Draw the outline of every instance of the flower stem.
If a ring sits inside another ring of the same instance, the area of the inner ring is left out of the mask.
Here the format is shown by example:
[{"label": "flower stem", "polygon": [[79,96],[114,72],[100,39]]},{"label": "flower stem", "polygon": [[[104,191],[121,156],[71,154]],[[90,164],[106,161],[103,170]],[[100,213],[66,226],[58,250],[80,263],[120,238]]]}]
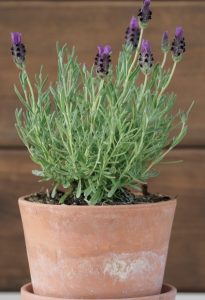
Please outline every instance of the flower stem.
[{"label": "flower stem", "polygon": [[30,80],[26,71],[25,65],[22,70],[26,76],[26,80],[31,94],[32,102],[32,107],[34,111],[34,109],[35,99],[33,90]]},{"label": "flower stem", "polygon": [[104,79],[101,79],[100,85],[99,86],[98,93],[97,93],[95,101],[94,100],[92,107],[91,106],[90,116],[91,114],[90,126],[92,133],[94,130],[94,123],[96,116],[96,114],[99,108],[100,102],[99,103],[100,99],[100,95],[102,88],[103,90],[104,83]]},{"label": "flower stem", "polygon": [[142,98],[145,91],[146,86],[147,84],[148,78],[148,74],[146,74],[144,80],[143,87],[141,93],[141,97],[139,98]]},{"label": "flower stem", "polygon": [[141,29],[139,40],[137,48],[135,54],[133,61],[128,71],[126,81],[125,79],[124,88],[125,90],[129,79],[130,74],[137,60],[138,56],[141,43],[143,35],[143,31],[145,30]]},{"label": "flower stem", "polygon": [[99,102],[98,104],[100,95],[102,89],[104,85],[104,79],[101,79],[99,87],[98,93],[91,109],[91,113],[92,115],[95,111],[95,109],[97,109],[99,105]]},{"label": "flower stem", "polygon": [[161,66],[161,68],[163,68],[166,62],[167,56],[167,52],[164,52],[163,60]]},{"label": "flower stem", "polygon": [[169,85],[172,78],[174,74],[174,72],[176,68],[177,62],[174,62],[171,72],[169,78],[167,82],[163,87],[160,92],[157,98],[157,104],[162,95]]}]

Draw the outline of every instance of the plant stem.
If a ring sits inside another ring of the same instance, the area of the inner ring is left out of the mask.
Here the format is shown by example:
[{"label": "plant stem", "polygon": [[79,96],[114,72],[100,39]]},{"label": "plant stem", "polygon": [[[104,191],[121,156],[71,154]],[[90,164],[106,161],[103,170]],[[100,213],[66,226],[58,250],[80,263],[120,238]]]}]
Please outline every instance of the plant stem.
[{"label": "plant stem", "polygon": [[163,68],[166,62],[167,56],[167,52],[164,52],[163,60],[161,66],[161,68]]},{"label": "plant stem", "polygon": [[142,98],[145,91],[146,86],[147,84],[148,78],[148,74],[146,74],[144,79],[143,88],[142,89],[140,98]]},{"label": "plant stem", "polygon": [[97,93],[95,101],[94,100],[92,107],[91,106],[90,116],[91,118],[90,123],[90,127],[92,133],[94,130],[94,123],[96,116],[96,114],[99,108],[100,102],[100,95],[102,88],[103,90],[104,83],[104,79],[101,79],[100,85],[99,86],[98,93]]},{"label": "plant stem", "polygon": [[68,196],[71,194],[72,190],[73,189],[69,189],[68,191],[64,193],[62,197],[60,198],[59,203],[59,204],[63,204]]},{"label": "plant stem", "polygon": [[163,87],[160,92],[157,98],[157,104],[162,95],[169,85],[172,78],[175,70],[176,68],[177,62],[174,62],[171,73],[170,74],[169,78],[167,82]]},{"label": "plant stem", "polygon": [[55,184],[55,185],[51,193],[51,198],[55,198],[56,194],[56,189],[57,191],[58,184]]},{"label": "plant stem", "polygon": [[35,99],[32,86],[30,80],[26,71],[25,65],[23,69],[24,70],[22,70],[26,76],[27,84],[28,84],[31,95],[32,101],[32,107],[34,111],[34,109]]},{"label": "plant stem", "polygon": [[[164,158],[176,145],[175,144],[171,144],[165,152],[164,150],[164,152],[160,157],[155,160],[152,161],[152,162],[148,167],[144,173],[145,174],[156,164]],[[180,134],[183,133],[185,126],[185,124],[183,124],[181,128]]]},{"label": "plant stem", "polygon": [[128,71],[126,80],[125,81],[124,85],[124,89],[125,91],[129,78],[130,74],[137,60],[140,47],[143,35],[143,31],[145,30],[141,29],[140,36],[137,48],[135,54],[133,61]]},{"label": "plant stem", "polygon": [[100,98],[100,93],[103,87],[104,83],[104,79],[101,79],[100,85],[99,88],[98,93],[91,109],[91,114],[93,114],[95,110],[98,106],[99,96]]}]

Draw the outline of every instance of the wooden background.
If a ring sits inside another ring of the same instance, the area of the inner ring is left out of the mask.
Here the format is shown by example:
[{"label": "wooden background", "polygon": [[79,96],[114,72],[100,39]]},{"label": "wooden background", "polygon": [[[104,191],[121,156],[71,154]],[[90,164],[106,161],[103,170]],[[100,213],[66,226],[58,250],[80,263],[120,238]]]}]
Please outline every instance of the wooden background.
[{"label": "wooden background", "polygon": [[[42,62],[45,66],[46,71],[50,74],[50,81],[55,80],[56,64],[55,41],[71,45],[76,44],[78,57],[82,63],[91,64],[96,53],[96,44],[112,44],[114,61],[122,43],[125,29],[131,16],[135,14],[141,3],[126,1],[34,1],[0,1],[0,290],[18,290],[23,283],[29,281],[29,273],[20,218],[16,199],[21,195],[37,191],[43,188],[44,184],[38,183],[31,173],[33,166],[27,154],[16,133],[14,126],[14,110],[19,104],[13,91],[13,84],[18,81],[18,74],[10,56],[10,40],[9,35],[11,31],[21,31],[28,50],[27,62],[31,74],[37,73]],[[197,100],[190,116],[189,133],[183,142],[170,156],[175,159],[184,159],[184,164],[165,166],[161,167],[161,176],[151,182],[151,190],[178,196],[178,204],[169,253],[165,280],[177,286],[180,291],[205,291],[205,134],[205,41],[204,37],[205,23],[205,1],[168,1],[153,1],[153,12],[154,18],[146,32],[146,36],[151,40],[156,59],[161,59],[159,48],[162,31],[167,29],[173,35],[176,26],[180,25],[184,26],[187,43],[187,52],[182,62],[178,67],[171,87],[178,95],[177,107],[187,109],[193,100]]]}]

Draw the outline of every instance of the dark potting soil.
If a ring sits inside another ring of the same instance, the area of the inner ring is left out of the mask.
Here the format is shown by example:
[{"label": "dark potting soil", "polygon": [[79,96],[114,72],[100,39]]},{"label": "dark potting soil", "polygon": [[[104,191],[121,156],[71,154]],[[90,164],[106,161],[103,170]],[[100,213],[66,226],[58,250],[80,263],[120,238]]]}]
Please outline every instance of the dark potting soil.
[{"label": "dark potting soil", "polygon": [[[171,199],[169,198],[171,197],[157,194],[151,194],[146,191],[146,194],[137,194],[135,195],[130,191],[126,189],[119,189],[112,198],[105,199],[100,202],[102,203],[95,204],[99,206],[106,205],[129,205],[136,204],[155,203],[163,201],[167,201]],[[59,205],[60,198],[64,195],[64,191],[57,190],[55,197],[56,198],[51,198],[51,193],[48,191],[45,193],[42,192],[33,194],[25,199],[31,202],[36,202],[46,204],[50,204]],[[80,198],[76,198],[74,194],[72,194],[67,196],[66,200],[64,202],[65,205],[89,205],[87,204],[82,195]]]}]

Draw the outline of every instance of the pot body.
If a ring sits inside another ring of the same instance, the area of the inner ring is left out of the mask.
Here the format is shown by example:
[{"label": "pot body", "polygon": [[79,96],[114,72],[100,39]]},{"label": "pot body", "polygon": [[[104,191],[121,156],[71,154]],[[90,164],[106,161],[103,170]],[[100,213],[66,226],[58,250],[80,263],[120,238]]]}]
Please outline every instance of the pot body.
[{"label": "pot body", "polygon": [[19,204],[23,225],[32,283],[34,294],[45,296],[61,298],[107,299],[122,298],[130,298],[160,294],[163,280],[171,229],[177,200],[172,200],[151,204],[124,205],[114,206],[81,206],[51,205],[29,202],[20,197]]},{"label": "pot body", "polygon": [[[176,292],[176,288],[168,284],[164,284],[162,288],[162,290],[160,294],[152,296],[141,297],[129,298],[123,298],[123,300],[175,300],[177,291]],[[28,283],[21,288],[21,299],[24,300],[62,300],[62,298],[56,298],[43,296],[39,296],[33,293],[33,289],[31,284],[29,283]],[[73,299],[67,298],[67,300],[81,300],[79,299]],[[116,300],[118,299],[105,299],[108,300]],[[106,300],[104,299],[97,299],[100,300]],[[87,300],[92,300],[90,299],[84,299]],[[121,297],[119,300],[122,300]]]}]

